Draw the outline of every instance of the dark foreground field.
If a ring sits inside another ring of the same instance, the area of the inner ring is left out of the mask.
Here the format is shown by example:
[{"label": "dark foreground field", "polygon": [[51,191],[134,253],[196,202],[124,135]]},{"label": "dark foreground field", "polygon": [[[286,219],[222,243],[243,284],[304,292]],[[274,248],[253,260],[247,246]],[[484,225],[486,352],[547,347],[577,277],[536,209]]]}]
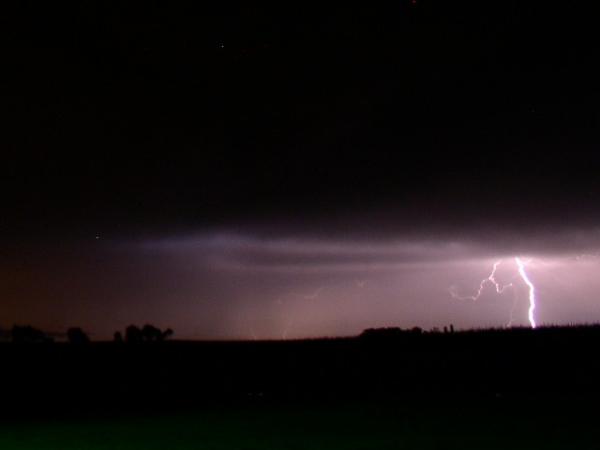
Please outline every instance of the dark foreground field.
[{"label": "dark foreground field", "polygon": [[282,449],[491,448],[600,448],[598,399],[600,327],[585,327],[438,334],[376,333],[353,339],[243,343],[201,343],[169,342],[137,345],[104,343],[76,346],[65,344],[18,345],[0,345],[2,403],[0,433],[0,449],[243,449],[266,448]]},{"label": "dark foreground field", "polygon": [[4,424],[0,429],[0,448],[8,450],[51,449],[268,449],[526,449],[576,449],[599,448],[600,442],[596,406],[582,399],[537,399],[534,403],[522,398],[508,401],[467,402],[463,404],[447,405],[428,402],[412,406],[399,402],[395,405],[351,404],[339,405],[277,405],[231,408],[183,414],[152,416],[143,415],[59,420]]}]

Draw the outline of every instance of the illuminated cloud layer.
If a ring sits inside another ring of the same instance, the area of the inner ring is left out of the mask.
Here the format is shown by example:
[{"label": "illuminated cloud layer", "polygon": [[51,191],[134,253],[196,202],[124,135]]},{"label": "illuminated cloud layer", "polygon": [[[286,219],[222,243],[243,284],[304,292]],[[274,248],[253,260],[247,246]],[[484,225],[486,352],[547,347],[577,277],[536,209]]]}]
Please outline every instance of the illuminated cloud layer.
[{"label": "illuminated cloud layer", "polygon": [[[175,328],[179,337],[224,339],[235,338],[292,338],[329,335],[354,335],[369,327],[391,326],[432,328],[453,324],[455,328],[521,326],[600,321],[600,310],[596,294],[600,288],[597,230],[564,231],[532,236],[489,233],[489,239],[471,238],[467,235],[348,237],[333,239],[330,234],[294,235],[283,232],[270,236],[259,230],[243,232],[214,231],[130,240],[98,240],[69,247],[51,247],[7,264],[2,288],[4,326],[26,322],[57,331],[76,324],[88,329],[98,338],[107,338],[130,323],[152,323]],[[35,316],[29,312],[33,304],[38,304]],[[532,285],[535,289],[535,305],[531,302]]]}]

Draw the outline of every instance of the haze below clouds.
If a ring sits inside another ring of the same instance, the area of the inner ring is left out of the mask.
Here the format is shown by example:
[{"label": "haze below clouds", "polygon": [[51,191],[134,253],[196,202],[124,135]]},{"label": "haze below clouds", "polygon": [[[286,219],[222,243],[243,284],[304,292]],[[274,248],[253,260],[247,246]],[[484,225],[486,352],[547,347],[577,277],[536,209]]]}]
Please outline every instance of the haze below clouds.
[{"label": "haze below clouds", "polygon": [[[518,326],[527,326],[528,290],[518,274],[514,256],[521,257],[538,294],[537,324],[562,324],[600,321],[600,310],[597,298],[600,281],[596,275],[600,267],[600,230],[593,228],[559,228],[531,234],[508,229],[464,229],[460,232],[450,231],[392,232],[366,233],[348,228],[340,229],[322,222],[299,232],[296,228],[270,224],[127,237],[91,236],[86,240],[56,242],[5,255],[2,260],[4,279],[0,289],[2,299],[2,326],[27,323],[57,332],[76,325],[88,329],[96,340],[110,338],[113,332],[132,323],[174,327],[179,338],[218,339],[270,339],[354,335],[369,327],[394,326],[432,328],[453,324],[456,328]],[[478,301],[456,299],[474,295],[497,261],[501,261],[496,274],[497,282],[513,286],[499,294],[487,283]]]}]

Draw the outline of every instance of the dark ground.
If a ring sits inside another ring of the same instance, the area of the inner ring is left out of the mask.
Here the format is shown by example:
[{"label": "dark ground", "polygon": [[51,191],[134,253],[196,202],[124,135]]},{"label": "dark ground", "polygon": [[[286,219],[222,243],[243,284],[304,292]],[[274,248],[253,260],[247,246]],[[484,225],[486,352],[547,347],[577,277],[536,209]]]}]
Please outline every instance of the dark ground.
[{"label": "dark ground", "polygon": [[383,407],[367,403],[327,405],[277,405],[217,409],[187,414],[155,416],[124,416],[90,420],[72,419],[49,422],[3,425],[0,429],[0,446],[4,449],[165,449],[393,449],[540,449],[597,448],[599,436],[593,402],[555,399],[529,403],[524,399],[508,401],[489,399],[485,402],[449,403],[420,403],[412,406],[401,402]]},{"label": "dark ground", "polygon": [[359,338],[278,342],[170,342],[134,345],[105,343],[77,346],[62,344],[21,345],[5,344],[0,349],[4,368],[1,373],[3,425],[0,429],[0,448],[80,448],[84,444],[90,448],[559,448],[595,448],[598,440],[597,413],[600,327],[582,327],[438,334],[377,333]]}]

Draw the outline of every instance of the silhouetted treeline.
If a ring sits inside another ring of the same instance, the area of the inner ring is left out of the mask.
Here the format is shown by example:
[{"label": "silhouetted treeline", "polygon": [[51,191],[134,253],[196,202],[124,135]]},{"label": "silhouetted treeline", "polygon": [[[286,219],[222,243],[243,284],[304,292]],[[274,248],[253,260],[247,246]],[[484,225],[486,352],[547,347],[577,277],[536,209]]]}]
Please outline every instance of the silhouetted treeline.
[{"label": "silhouetted treeline", "polygon": [[[54,342],[54,337],[43,331],[31,326],[19,326],[15,325],[10,332],[10,338],[13,343],[20,344],[45,344]],[[69,343],[76,344],[86,344],[90,342],[90,340],[86,333],[79,327],[69,328],[66,334],[66,338]],[[59,338],[65,335],[59,334]]]},{"label": "silhouetted treeline", "polygon": [[47,334],[42,331],[31,326],[20,326],[14,325],[11,331],[11,336],[12,342],[20,344],[25,343],[48,343],[53,342],[53,338],[49,337]]},{"label": "silhouetted treeline", "polygon": [[[130,343],[137,343],[162,342],[169,338],[174,334],[173,330],[169,328],[163,331],[155,326],[147,324],[140,328],[134,325],[128,326],[125,331],[125,342]],[[115,342],[123,342],[122,335],[118,331],[115,335]]]},{"label": "silhouetted treeline", "polygon": [[419,327],[414,327],[410,329],[404,329],[397,327],[387,327],[385,328],[370,328],[365,330],[361,333],[359,337],[363,339],[386,339],[402,337],[409,336],[418,336],[422,334],[423,330]]},{"label": "silhouetted treeline", "polygon": [[[41,330],[28,325],[24,326],[15,325],[10,331],[0,329],[0,339],[10,340],[11,342],[21,344],[42,344],[53,343],[57,335],[71,344],[78,345],[89,344],[91,340],[86,332],[80,327],[75,327],[69,328],[65,334],[55,333],[52,335]],[[162,342],[173,336],[174,332],[171,328],[164,329],[164,331],[150,324],[146,324],[141,328],[131,324],[125,331],[125,339],[118,330],[114,335],[114,342],[141,343]]]}]

